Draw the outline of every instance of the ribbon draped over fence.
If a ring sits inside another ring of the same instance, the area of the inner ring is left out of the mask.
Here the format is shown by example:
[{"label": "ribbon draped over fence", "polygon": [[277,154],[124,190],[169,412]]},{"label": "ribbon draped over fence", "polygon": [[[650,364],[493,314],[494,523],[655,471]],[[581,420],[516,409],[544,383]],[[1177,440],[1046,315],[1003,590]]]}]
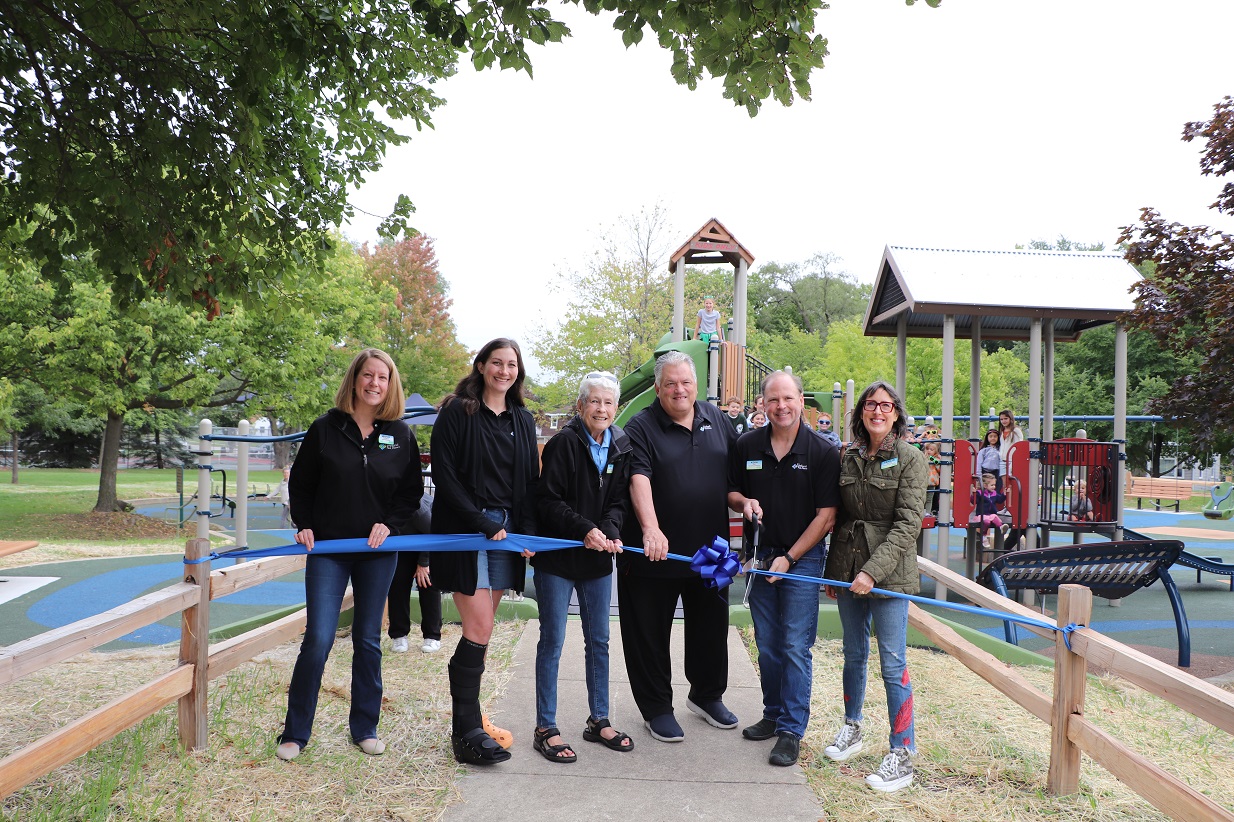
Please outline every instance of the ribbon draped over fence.
[{"label": "ribbon draped over fence", "polygon": [[[361,553],[372,551],[397,551],[436,552],[504,550],[519,553],[526,551],[534,553],[582,547],[582,542],[512,533],[502,540],[490,540],[481,534],[422,534],[388,537],[378,549],[371,549],[364,538],[326,540],[316,541],[312,553],[303,545],[295,543],[257,549],[248,548],[212,553],[198,560],[185,560],[185,565],[215,560],[240,559],[245,560],[276,556]],[[738,555],[724,538],[717,536],[710,543],[699,548],[692,557],[668,552],[667,559],[689,563],[691,568],[703,578],[708,587],[720,589],[730,585],[743,571]],[[912,602],[1055,631],[1062,630],[1070,648],[1070,633],[1082,626],[1070,625],[1063,628],[1047,621],[978,607],[874,588],[872,594],[904,599]],[[776,574],[769,571],[751,568],[744,570],[745,574],[795,580],[847,589],[852,583],[784,572]],[[626,545],[622,550],[645,554],[642,548]]]}]

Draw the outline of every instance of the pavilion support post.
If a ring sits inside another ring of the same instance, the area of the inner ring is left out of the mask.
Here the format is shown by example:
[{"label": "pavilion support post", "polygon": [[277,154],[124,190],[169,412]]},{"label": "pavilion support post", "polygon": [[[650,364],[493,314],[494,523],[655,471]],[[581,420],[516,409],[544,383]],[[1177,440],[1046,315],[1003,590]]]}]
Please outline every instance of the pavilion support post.
[{"label": "pavilion support post", "polygon": [[1038,503],[1040,479],[1040,460],[1037,455],[1040,448],[1041,422],[1042,323],[1041,318],[1033,318],[1030,327],[1028,422],[1029,467],[1026,492],[1027,500],[1027,520],[1026,547],[1030,550],[1037,548]]},{"label": "pavilion support post", "polygon": [[[1075,794],[1078,790],[1081,761],[1081,750],[1068,736],[1068,725],[1072,716],[1083,716],[1084,712],[1087,663],[1085,658],[1071,651],[1066,644],[1062,630],[1056,632],[1056,650],[1054,672],[1054,690],[1051,713],[1051,750],[1047,780],[1047,791],[1056,796]],[[1091,623],[1092,593],[1088,587],[1067,584],[1059,587],[1057,624],[1061,628],[1070,624],[1085,626]]]},{"label": "pavilion support post", "polygon": [[975,315],[972,319],[971,332],[970,376],[969,416],[968,439],[974,441],[978,450],[982,447],[980,443],[983,430],[981,423],[980,388],[981,355],[982,351],[981,342],[981,317]]},{"label": "pavilion support post", "polygon": [[1117,442],[1119,451],[1119,465],[1114,472],[1112,493],[1115,504],[1116,524],[1114,534],[1114,540],[1123,540],[1124,512],[1124,485],[1126,470],[1128,348],[1126,328],[1122,323],[1115,323],[1115,332],[1114,421],[1113,426],[1113,438]]},{"label": "pavilion support post", "polygon": [[[943,440],[954,440],[954,392],[956,324],[954,315],[946,314],[943,323],[943,351],[941,397],[941,411],[942,421],[941,436]],[[938,549],[938,564],[944,568],[948,567],[950,542],[949,525],[951,521],[951,494],[941,492],[953,490],[953,469],[955,446],[953,442],[949,447],[952,456],[944,458],[940,473],[940,496],[937,525]],[[936,599],[946,600],[948,590],[940,583],[936,588]],[[944,450],[948,450],[948,446],[944,445]]]},{"label": "pavilion support post", "polygon": [[736,268],[734,286],[734,318],[733,341],[742,346],[747,345],[747,314],[748,292],[748,265],[745,259],[741,257]]},{"label": "pavilion support post", "polygon": [[1044,363],[1043,376],[1044,410],[1043,414],[1044,422],[1042,437],[1044,441],[1052,441],[1054,437],[1054,381],[1055,359],[1055,322],[1052,318],[1045,322],[1043,327],[1044,337]]},{"label": "pavilion support post", "polygon": [[896,391],[903,401],[906,395],[907,351],[907,311],[900,313],[897,320],[896,369]]},{"label": "pavilion support post", "polygon": [[686,265],[684,256],[677,261],[674,274],[672,341],[679,342],[685,339],[685,319],[684,296],[685,272]]}]

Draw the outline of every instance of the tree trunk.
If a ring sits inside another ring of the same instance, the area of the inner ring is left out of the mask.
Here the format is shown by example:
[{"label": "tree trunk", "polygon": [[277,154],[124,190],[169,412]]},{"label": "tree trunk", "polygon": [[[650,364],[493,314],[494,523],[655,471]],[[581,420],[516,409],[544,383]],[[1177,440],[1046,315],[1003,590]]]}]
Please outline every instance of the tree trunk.
[{"label": "tree trunk", "polygon": [[15,429],[11,435],[11,441],[12,449],[11,456],[12,460],[11,471],[11,484],[19,484],[19,435]]},{"label": "tree trunk", "polygon": [[99,466],[100,472],[98,499],[93,510],[97,512],[113,512],[117,510],[117,477],[120,441],[123,425],[123,414],[109,411],[103,435]]},{"label": "tree trunk", "polygon": [[158,469],[164,469],[163,453],[161,443],[160,431],[157,427],[154,431],[155,447],[155,467]]}]

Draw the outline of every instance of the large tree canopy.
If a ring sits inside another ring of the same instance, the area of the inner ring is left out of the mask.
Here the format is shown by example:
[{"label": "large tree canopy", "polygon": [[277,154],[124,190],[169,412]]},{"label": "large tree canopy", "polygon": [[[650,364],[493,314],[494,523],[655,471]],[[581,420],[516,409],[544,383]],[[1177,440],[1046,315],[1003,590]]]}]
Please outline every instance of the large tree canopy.
[{"label": "large tree canopy", "polygon": [[[389,122],[408,121],[420,129],[441,102],[432,85],[454,71],[459,54],[469,54],[474,65],[532,71],[525,44],[558,41],[569,33],[542,0],[266,0],[257,3],[216,0],[46,0],[0,4],[0,230],[21,223],[30,229],[14,235],[49,276],[60,277],[64,257],[93,254],[121,302],[136,302],[156,291],[199,302],[217,314],[220,299],[286,287],[305,261],[320,263],[330,228],[348,217],[347,192],[378,168],[388,147],[406,139]],[[810,96],[809,74],[823,65],[828,44],[813,28],[822,0],[667,2],[660,0],[567,0],[591,13],[616,12],[614,24],[629,47],[649,32],[673,54],[672,75],[692,89],[705,74],[723,78],[725,96],[754,113],[768,96],[784,104]],[[413,206],[404,195],[385,225],[392,232],[404,227]]]},{"label": "large tree canopy", "polygon": [[[1234,327],[1234,235],[1214,228],[1169,223],[1153,208],[1144,208],[1138,224],[1124,228],[1118,242],[1127,244],[1127,259],[1147,271],[1147,276],[1136,285],[1136,307],[1131,316],[1132,325],[1150,333],[1163,347],[1185,361],[1195,356],[1199,363],[1174,380],[1168,391],[1150,404],[1154,412],[1176,418],[1187,426],[1193,455],[1231,449],[1229,409],[1234,406],[1234,360],[1231,356],[1230,329]],[[1205,140],[1205,149],[1201,157],[1202,174],[1223,177],[1234,173],[1234,97],[1226,97],[1215,106],[1212,120],[1188,123],[1183,130],[1184,141]],[[1234,214],[1234,181],[1227,181],[1211,208],[1224,215]]]}]

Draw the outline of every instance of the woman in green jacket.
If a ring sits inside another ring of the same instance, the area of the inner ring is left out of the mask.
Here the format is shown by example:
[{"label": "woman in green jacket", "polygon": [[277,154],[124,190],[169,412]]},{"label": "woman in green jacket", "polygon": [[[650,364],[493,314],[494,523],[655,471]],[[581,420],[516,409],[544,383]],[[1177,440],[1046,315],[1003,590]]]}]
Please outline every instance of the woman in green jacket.
[{"label": "woman in green jacket", "polygon": [[836,600],[843,631],[845,724],[824,753],[834,761],[845,761],[863,750],[861,727],[871,623],[875,629],[891,727],[890,750],[878,769],[865,778],[871,788],[889,793],[912,784],[915,750],[912,689],[907,667],[906,646],[908,600],[870,594],[872,588],[915,595],[919,590],[916,548],[925,501],[929,465],[922,453],[903,439],[906,428],[904,404],[889,384],[876,380],[858,398],[852,424],[854,441],[843,451],[840,478],[840,511],[825,569],[826,578],[852,583],[850,588],[827,586],[827,595]]}]

